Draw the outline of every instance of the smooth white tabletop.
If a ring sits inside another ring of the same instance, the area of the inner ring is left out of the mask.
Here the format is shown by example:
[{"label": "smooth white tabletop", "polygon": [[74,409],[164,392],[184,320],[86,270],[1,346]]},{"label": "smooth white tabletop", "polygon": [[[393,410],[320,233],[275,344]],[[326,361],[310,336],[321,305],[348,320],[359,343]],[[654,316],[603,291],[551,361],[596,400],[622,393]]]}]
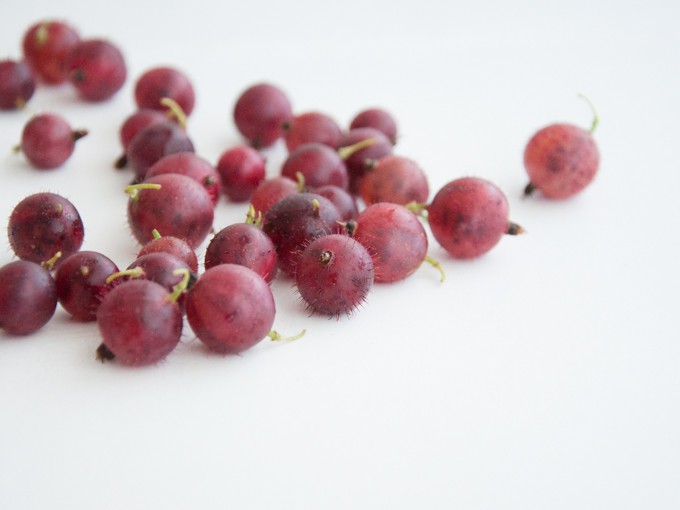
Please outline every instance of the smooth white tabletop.
[{"label": "smooth white tabletop", "polygon": [[[472,174],[495,181],[509,197],[512,219],[526,228],[527,235],[504,239],[482,259],[456,262],[432,241],[429,255],[442,261],[448,279],[441,285],[436,271],[425,266],[405,282],[374,287],[365,306],[350,318],[309,317],[286,278],[273,283],[278,312],[274,328],[289,335],[307,328],[305,338],[285,345],[264,341],[242,355],[224,357],[208,353],[187,327],[180,345],[163,363],[137,370],[96,362],[93,354],[100,341],[95,324],[76,323],[60,308],[44,330],[23,339],[0,334],[0,507],[8,509],[453,509],[670,509],[680,507],[680,392],[679,247],[678,236],[680,169],[678,154],[680,4],[666,0],[622,2],[439,1],[251,2],[95,2],[7,2],[0,18],[0,55],[19,57],[22,33],[34,21],[57,17],[74,24],[85,37],[107,37],[121,47],[128,63],[129,81],[113,99],[103,104],[83,104],[69,87],[40,88],[24,112],[0,113],[0,217],[5,218],[25,195],[45,190],[63,194],[78,207],[86,227],[84,249],[101,251],[125,267],[139,249],[126,224],[124,187],[132,174],[113,170],[112,163],[119,154],[118,126],[133,110],[132,88],[136,77],[151,67],[170,64],[188,73],[197,91],[197,105],[187,127],[199,154],[215,163],[221,152],[241,141],[230,116],[236,96],[253,82],[270,81],[286,90],[296,112],[322,110],[346,126],[357,111],[379,104],[394,113],[402,132],[395,152],[418,161],[428,174],[433,193],[451,179]],[[583,194],[562,202],[520,197],[527,179],[522,164],[523,145],[536,130],[556,120],[590,126],[592,112],[578,94],[586,94],[596,106],[601,122],[595,134],[603,158],[599,175]],[[51,110],[62,114],[75,126],[91,130],[63,169],[37,172],[11,150],[30,114]],[[243,220],[247,208],[220,201],[214,227]],[[276,175],[286,150],[281,143],[267,152],[269,175]],[[0,265],[15,258],[3,235]]]}]

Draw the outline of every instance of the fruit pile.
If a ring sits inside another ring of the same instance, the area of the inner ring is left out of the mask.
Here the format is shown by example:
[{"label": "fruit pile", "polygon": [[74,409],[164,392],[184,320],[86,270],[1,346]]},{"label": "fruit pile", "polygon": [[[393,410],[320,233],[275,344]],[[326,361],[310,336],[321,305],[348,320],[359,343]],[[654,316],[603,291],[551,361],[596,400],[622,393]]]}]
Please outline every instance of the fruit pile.
[{"label": "fruit pile", "polygon": [[[122,153],[114,166],[132,169],[127,212],[130,230],[141,246],[137,258],[122,270],[103,253],[81,250],[85,228],[76,207],[62,196],[47,192],[31,194],[16,205],[7,224],[10,245],[18,259],[0,268],[0,328],[10,335],[28,335],[48,323],[58,304],[78,321],[96,321],[102,338],[96,357],[129,365],[153,364],[167,356],[179,342],[185,323],[209,350],[222,354],[239,353],[266,338],[281,339],[272,329],[277,306],[270,285],[274,278],[290,278],[309,312],[338,318],[352,315],[366,299],[373,285],[403,281],[427,261],[444,274],[440,264],[428,255],[428,230],[453,259],[476,259],[492,249],[504,235],[522,234],[523,228],[509,219],[508,200],[498,186],[480,177],[459,177],[439,188],[431,199],[427,175],[414,160],[394,153],[399,137],[396,120],[385,108],[371,108],[359,113],[345,129],[324,112],[294,112],[286,92],[271,83],[256,83],[242,92],[235,102],[232,119],[244,142],[225,151],[214,165],[196,154],[185,124],[196,103],[193,84],[180,70],[158,66],[143,73],[133,85],[136,108],[119,128]],[[76,30],[63,22],[45,21],[28,28],[23,39],[23,60],[0,62],[0,109],[24,108],[38,85],[71,82],[85,101],[105,101],[122,88],[127,76],[125,61],[115,44],[99,39],[81,39]],[[526,195],[538,191],[548,198],[564,199],[580,191],[593,180],[599,165],[599,154],[592,136],[596,123],[588,130],[566,124],[554,124],[538,131],[525,147],[524,160],[529,179]],[[58,114],[38,114],[26,123],[19,148],[33,167],[44,170],[62,166],[86,131],[73,129]],[[229,201],[249,205],[243,221],[213,232],[214,211],[223,195]],[[267,177],[262,150],[277,143],[284,144],[288,152],[277,176]],[[207,243],[201,264],[196,250]]]}]

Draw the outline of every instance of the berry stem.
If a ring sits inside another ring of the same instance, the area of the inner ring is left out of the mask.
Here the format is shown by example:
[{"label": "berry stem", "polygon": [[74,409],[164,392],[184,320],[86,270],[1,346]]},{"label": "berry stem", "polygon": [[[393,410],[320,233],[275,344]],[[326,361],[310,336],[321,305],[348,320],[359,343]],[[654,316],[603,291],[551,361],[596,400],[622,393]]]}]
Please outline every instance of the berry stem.
[{"label": "berry stem", "polygon": [[124,189],[125,193],[129,194],[132,199],[137,199],[138,194],[139,190],[146,189],[150,189],[157,190],[161,189],[161,185],[153,183],[141,183],[137,184],[133,184],[129,185]]},{"label": "berry stem", "polygon": [[73,130],[71,134],[72,140],[75,142],[88,135],[88,130],[84,129],[76,129],[78,130]]},{"label": "berry stem", "polygon": [[115,358],[115,354],[103,343],[96,349],[96,359],[102,363],[113,360]]},{"label": "berry stem", "polygon": [[523,197],[527,197],[531,195],[535,192],[536,188],[534,184],[530,182],[525,186],[523,193]]},{"label": "berry stem", "polygon": [[444,283],[446,276],[445,272],[441,265],[439,261],[429,256],[426,256],[424,260],[424,261],[428,263],[438,270],[439,271],[441,276],[440,281],[442,283]]},{"label": "berry stem", "polygon": [[354,237],[358,227],[358,223],[353,219],[351,219],[346,222],[338,222],[343,228],[344,232],[350,237]]},{"label": "berry stem", "polygon": [[305,188],[306,182],[305,183],[305,178],[302,172],[298,171],[295,174],[297,181],[297,188],[299,192],[303,192]]},{"label": "berry stem", "polygon": [[287,337],[283,336],[279,333],[277,331],[273,330],[266,335],[273,341],[294,341],[299,339],[303,337],[306,333],[306,329],[304,329],[296,335]]},{"label": "berry stem", "polygon": [[51,271],[58,260],[62,257],[62,253],[61,251],[57,251],[49,260],[45,261],[41,264],[43,267],[49,271]]},{"label": "berry stem", "polygon": [[379,141],[375,138],[368,138],[351,145],[338,148],[337,151],[340,157],[344,160],[348,159],[351,155],[360,150],[373,145]]},{"label": "berry stem", "polygon": [[188,118],[186,114],[180,105],[173,99],[168,97],[165,97],[160,100],[160,104],[168,108],[168,116],[171,118],[175,118],[180,127],[185,128],[187,123]]},{"label": "berry stem", "polygon": [[597,127],[599,123],[599,117],[597,113],[593,104],[589,98],[583,94],[578,94],[580,98],[586,101],[590,108],[593,114],[593,120],[590,128],[589,131],[592,135],[594,132]]},{"label": "berry stem", "polygon": [[313,198],[311,202],[313,206],[314,210],[314,216],[318,217],[320,214],[320,205],[319,201],[315,198]]},{"label": "berry stem", "polygon": [[191,276],[191,272],[187,269],[180,268],[174,270],[173,274],[178,276],[181,275],[182,279],[180,282],[173,286],[173,291],[168,298],[170,302],[176,303],[180,296],[187,290]]},{"label": "berry stem", "polygon": [[115,273],[113,273],[106,278],[105,282],[107,285],[117,279],[122,277],[139,278],[145,276],[144,270],[140,267],[135,267],[135,268],[123,270]]},{"label": "berry stem", "polygon": [[417,216],[426,220],[428,219],[427,212],[429,206],[430,205],[416,202],[411,202],[407,204],[406,203],[405,208],[412,212]]},{"label": "berry stem", "polygon": [[509,222],[507,231],[506,232],[507,235],[518,235],[526,233],[526,230],[520,225],[513,222]]},{"label": "berry stem", "polygon": [[248,210],[245,223],[247,224],[251,224],[257,227],[260,227],[262,222],[262,215],[261,211],[255,211],[254,206],[250,203]]},{"label": "berry stem", "polygon": [[114,163],[114,168],[120,170],[121,170],[127,166],[128,160],[127,154],[123,153]]}]

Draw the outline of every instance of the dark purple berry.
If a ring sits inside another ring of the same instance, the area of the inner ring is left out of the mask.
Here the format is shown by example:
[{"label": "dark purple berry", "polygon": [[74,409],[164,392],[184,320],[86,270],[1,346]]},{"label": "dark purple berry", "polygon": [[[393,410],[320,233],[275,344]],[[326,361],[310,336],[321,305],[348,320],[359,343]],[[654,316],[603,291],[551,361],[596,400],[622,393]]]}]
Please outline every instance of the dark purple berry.
[{"label": "dark purple berry", "polygon": [[92,321],[96,319],[97,310],[104,296],[112,288],[107,282],[107,278],[118,271],[116,264],[110,259],[101,253],[90,251],[79,251],[66,258],[60,265],[55,274],[55,280],[57,288],[59,302],[64,309],[75,318],[82,321]]},{"label": "dark purple berry", "polygon": [[55,311],[57,303],[57,289],[54,281],[49,271],[37,264],[29,261],[20,260],[8,263],[0,268],[0,328],[12,335],[27,335],[43,327],[51,318]]},{"label": "dark purple berry", "polygon": [[128,161],[135,171],[138,182],[144,180],[146,173],[151,166],[165,156],[176,153],[185,152],[194,152],[194,145],[183,128],[171,119],[163,122],[153,123],[140,130],[131,140],[127,148],[127,157]]},{"label": "dark purple berry", "polygon": [[340,231],[342,219],[337,209],[329,200],[315,193],[297,193],[285,197],[272,206],[263,219],[263,230],[270,238],[276,247],[279,267],[285,273],[290,276],[295,275],[297,262],[302,251],[313,239]]},{"label": "dark purple berry", "polygon": [[34,94],[36,85],[34,76],[30,68],[25,62],[9,60],[4,60],[0,62],[0,110],[11,110],[22,109],[24,106]]},{"label": "dark purple berry", "polygon": [[9,220],[8,227],[8,235],[10,244],[15,254],[21,259],[27,260],[38,263],[45,263],[60,254],[54,263],[54,267],[58,266],[62,260],[79,250],[82,244],[84,236],[84,229],[82,221],[78,212],[72,203],[63,197],[53,193],[44,192],[28,196],[15,206]]},{"label": "dark purple berry", "polygon": [[147,109],[141,109],[128,116],[121,126],[119,132],[119,137],[123,150],[123,154],[117,159],[115,164],[116,168],[124,168],[127,164],[127,149],[129,144],[137,133],[149,125],[167,121],[169,117],[167,114],[157,110]]}]

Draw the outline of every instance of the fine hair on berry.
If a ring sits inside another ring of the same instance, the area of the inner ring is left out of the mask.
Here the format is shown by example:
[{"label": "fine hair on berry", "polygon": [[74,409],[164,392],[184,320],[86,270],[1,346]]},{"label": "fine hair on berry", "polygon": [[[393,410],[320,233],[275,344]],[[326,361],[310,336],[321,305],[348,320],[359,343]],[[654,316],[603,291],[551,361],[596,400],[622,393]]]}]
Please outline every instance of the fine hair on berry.
[{"label": "fine hair on berry", "polygon": [[296,266],[295,283],[301,298],[312,313],[337,317],[344,315],[350,316],[365,301],[374,280],[374,266],[372,258],[364,246],[351,237],[340,234],[333,234],[312,240],[303,251]]}]

